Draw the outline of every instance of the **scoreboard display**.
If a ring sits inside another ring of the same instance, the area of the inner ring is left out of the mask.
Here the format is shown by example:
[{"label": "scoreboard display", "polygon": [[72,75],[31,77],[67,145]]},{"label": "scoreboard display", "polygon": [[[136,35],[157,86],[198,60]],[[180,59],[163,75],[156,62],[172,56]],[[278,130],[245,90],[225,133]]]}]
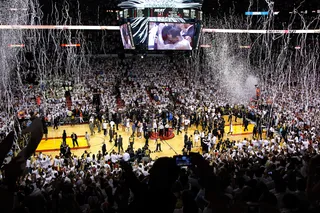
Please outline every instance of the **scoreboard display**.
[{"label": "scoreboard display", "polygon": [[[201,34],[201,24],[203,15],[201,9],[203,0],[121,0],[121,3],[117,5],[122,9],[118,14],[119,19],[123,23],[129,23],[132,30],[133,45],[134,43],[136,47],[143,47],[147,46],[149,50],[182,50],[183,45],[183,50],[191,50],[198,47],[199,41]],[[171,44],[164,42],[166,38],[162,41],[157,40],[157,33],[162,33],[161,27],[163,27],[167,30],[176,24],[175,29],[183,31],[185,40],[182,45],[175,47],[175,43]],[[127,42],[128,38],[127,34],[123,32],[122,41],[128,46]]]},{"label": "scoreboard display", "polygon": [[124,10],[120,12],[120,18],[125,18],[150,17],[163,17],[178,18],[191,19],[195,19],[202,20],[202,11],[193,9],[167,8],[148,8],[138,9],[134,8],[136,9],[124,9]]}]

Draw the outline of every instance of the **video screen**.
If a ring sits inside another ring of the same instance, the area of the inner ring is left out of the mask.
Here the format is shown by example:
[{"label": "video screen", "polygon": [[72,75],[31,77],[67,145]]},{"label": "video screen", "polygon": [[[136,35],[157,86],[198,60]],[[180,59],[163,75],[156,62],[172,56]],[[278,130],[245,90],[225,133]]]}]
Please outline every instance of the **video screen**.
[{"label": "video screen", "polygon": [[125,49],[135,49],[132,38],[129,24],[124,24],[120,26],[121,37],[124,48]]},{"label": "video screen", "polygon": [[153,22],[149,22],[149,31],[148,46],[148,50],[192,50],[195,32],[195,28],[194,24],[180,23],[165,23]]}]

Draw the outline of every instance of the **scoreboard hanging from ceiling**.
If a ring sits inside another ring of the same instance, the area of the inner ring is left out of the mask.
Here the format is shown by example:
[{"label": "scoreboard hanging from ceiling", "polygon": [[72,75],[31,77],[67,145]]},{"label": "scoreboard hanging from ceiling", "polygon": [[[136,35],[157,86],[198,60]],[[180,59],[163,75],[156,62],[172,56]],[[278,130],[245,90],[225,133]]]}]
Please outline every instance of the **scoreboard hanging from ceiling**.
[{"label": "scoreboard hanging from ceiling", "polygon": [[[153,39],[154,34],[150,35],[149,28],[151,27],[156,30],[156,26],[152,25],[152,23],[157,25],[158,23],[167,24],[171,23],[181,24],[183,23],[191,26],[190,31],[192,34],[191,42],[188,40],[190,44],[187,49],[189,50],[197,46],[199,39],[201,30],[202,14],[201,8],[202,6],[203,0],[120,0],[118,6],[122,9],[119,13],[119,17],[122,21],[122,23],[130,23],[130,27],[134,44],[137,46],[144,47],[149,46],[155,49]],[[124,36],[124,40],[126,40]]]},{"label": "scoreboard hanging from ceiling", "polygon": [[120,18],[124,18],[125,19],[129,18],[146,17],[167,17],[174,18],[193,19],[202,20],[202,11],[193,9],[172,8],[144,8],[139,9],[135,8],[136,9],[124,9],[124,10],[120,12]]}]

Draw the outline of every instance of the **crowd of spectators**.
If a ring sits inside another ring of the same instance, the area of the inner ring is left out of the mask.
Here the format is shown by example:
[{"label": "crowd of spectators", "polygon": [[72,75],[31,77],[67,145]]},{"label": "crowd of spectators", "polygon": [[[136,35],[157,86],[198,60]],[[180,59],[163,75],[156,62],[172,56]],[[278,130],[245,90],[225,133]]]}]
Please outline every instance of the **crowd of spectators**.
[{"label": "crowd of spectators", "polygon": [[[78,110],[88,121],[93,117],[105,122],[128,127],[140,124],[143,132],[156,131],[167,123],[179,133],[186,131],[187,139],[196,144],[196,139],[202,147],[202,155],[182,151],[190,158],[192,165],[178,167],[174,158],[150,159],[151,151],[147,146],[134,150],[132,146],[123,151],[117,150],[108,153],[104,150],[94,153],[84,152],[82,156],[74,156],[69,148],[58,156],[51,156],[40,153],[28,156],[13,184],[5,178],[12,177],[4,165],[1,171],[1,191],[14,200],[7,209],[13,208],[15,212],[196,212],[319,212],[319,162],[318,151],[319,102],[316,98],[306,106],[302,96],[287,94],[277,96],[273,103],[268,102],[267,92],[262,91],[261,96],[253,98],[254,102],[249,101],[252,97],[248,97],[247,104],[228,104],[228,99],[219,88],[219,84],[213,79],[202,78],[206,83],[200,84],[189,70],[188,64],[183,61],[161,58],[143,58],[145,59],[105,60],[99,59],[93,62],[92,70],[79,83],[69,80],[56,79],[56,84],[47,84],[36,86],[29,86],[24,94],[17,92],[14,105],[15,112],[24,123],[23,130],[33,127],[35,115],[30,112],[43,116],[48,124],[58,117],[59,122],[69,122],[68,118],[79,115],[74,112]],[[235,119],[251,122],[255,126],[257,134],[250,140],[230,141],[224,131],[225,123],[231,126]],[[10,124],[3,128],[8,130],[3,136],[10,137]],[[71,97],[71,107],[66,102],[66,91]],[[186,130],[192,124],[199,131],[191,132]],[[266,135],[259,134],[260,129],[265,129]],[[6,199],[0,199],[5,207],[11,203],[3,203]],[[37,97],[40,96],[41,104],[37,105]],[[228,122],[223,119],[224,114],[229,117]],[[299,95],[299,87],[294,90]]]}]

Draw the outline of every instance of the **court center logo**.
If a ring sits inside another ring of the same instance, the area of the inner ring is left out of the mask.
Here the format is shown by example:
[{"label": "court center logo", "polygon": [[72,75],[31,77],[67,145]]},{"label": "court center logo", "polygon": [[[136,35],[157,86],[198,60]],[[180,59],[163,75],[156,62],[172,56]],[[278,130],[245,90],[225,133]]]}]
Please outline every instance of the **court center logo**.
[{"label": "court center logo", "polygon": [[118,6],[122,8],[185,8],[200,9],[202,5],[199,0],[128,0],[119,4]]}]

